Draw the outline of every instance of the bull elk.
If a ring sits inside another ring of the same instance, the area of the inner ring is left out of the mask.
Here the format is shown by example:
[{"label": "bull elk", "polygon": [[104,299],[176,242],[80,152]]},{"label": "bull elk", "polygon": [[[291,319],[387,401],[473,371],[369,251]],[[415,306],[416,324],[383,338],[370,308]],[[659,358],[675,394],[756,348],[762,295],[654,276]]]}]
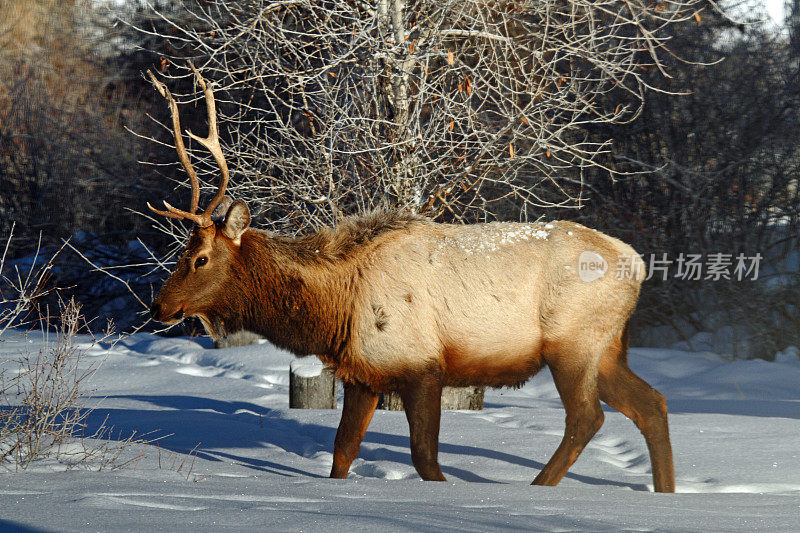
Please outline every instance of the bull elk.
[{"label": "bull elk", "polygon": [[583,252],[610,266],[627,260],[641,273],[644,263],[631,247],[616,239],[572,222],[451,225],[400,212],[380,213],[346,219],[338,225],[294,240],[251,228],[247,204],[224,197],[229,174],[218,138],[213,90],[192,65],[195,77],[205,94],[209,125],[209,137],[189,136],[210,150],[221,171],[221,185],[207,208],[198,215],[199,182],[183,143],[177,105],[164,84],[149,76],[170,105],[177,152],[193,186],[189,211],[178,210],[165,202],[166,212],[149,207],[159,215],[196,222],[184,253],[152,304],[152,317],[170,325],[188,316],[197,316],[214,339],[245,328],[300,356],[315,354],[344,382],[344,408],[335,441],[331,478],[345,478],[376,407],[379,392],[399,391],[409,424],[412,463],[423,480],[444,480],[437,458],[442,385],[485,385],[495,387],[520,385],[546,365],[550,369],[566,413],[565,437],[532,484],[556,486],[604,421],[601,400],[633,420],[644,435],[650,455],[655,491],[673,492],[674,477],[665,398],[630,370],[627,361],[629,320],[638,298],[642,276],[597,275],[584,279],[578,267]]}]

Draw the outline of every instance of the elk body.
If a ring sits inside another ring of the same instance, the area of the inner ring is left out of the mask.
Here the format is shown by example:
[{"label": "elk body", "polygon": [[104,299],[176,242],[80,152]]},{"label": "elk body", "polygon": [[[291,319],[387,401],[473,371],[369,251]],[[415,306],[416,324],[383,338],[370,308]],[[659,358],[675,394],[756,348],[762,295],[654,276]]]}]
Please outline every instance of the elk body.
[{"label": "elk body", "polygon": [[[297,355],[318,355],[345,384],[343,415],[335,438],[332,477],[345,478],[376,407],[379,392],[394,390],[400,393],[410,428],[412,461],[424,480],[445,480],[437,461],[441,390],[444,385],[512,386],[521,384],[545,366],[549,367],[566,412],[566,429],[561,445],[532,483],[555,486],[604,422],[601,399],[633,420],[644,435],[650,453],[655,491],[674,491],[674,478],[665,399],[629,369],[627,362],[628,321],[638,299],[643,262],[632,248],[620,241],[572,222],[450,225],[403,213],[382,213],[344,220],[339,226],[294,240],[250,228],[250,214],[244,202],[224,199],[224,184],[203,214],[196,214],[199,185],[181,143],[177,109],[166,87],[152,79],[171,104],[178,151],[193,184],[193,202],[188,213],[167,205],[166,216],[191,219],[198,223],[176,268],[153,302],[152,313],[156,320],[171,324],[187,316],[198,316],[212,338],[243,329],[253,331]],[[612,266],[607,273],[584,281],[578,270],[584,251]],[[218,150],[212,91],[195,71],[206,93],[211,134],[203,142],[213,153]],[[636,276],[617,276],[611,271],[621,262],[630,263]],[[222,182],[227,184],[227,168],[222,161]]]}]

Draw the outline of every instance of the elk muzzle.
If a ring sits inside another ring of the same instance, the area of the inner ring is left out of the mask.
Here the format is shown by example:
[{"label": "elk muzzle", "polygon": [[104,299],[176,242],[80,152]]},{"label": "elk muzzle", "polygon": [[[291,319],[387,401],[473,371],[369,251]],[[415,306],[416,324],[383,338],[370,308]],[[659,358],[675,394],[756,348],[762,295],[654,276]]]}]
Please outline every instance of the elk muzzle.
[{"label": "elk muzzle", "polygon": [[184,317],[184,310],[181,308],[170,315],[167,315],[163,306],[155,300],[151,306],[150,311],[152,318],[157,321],[164,323],[173,323],[182,320]]}]

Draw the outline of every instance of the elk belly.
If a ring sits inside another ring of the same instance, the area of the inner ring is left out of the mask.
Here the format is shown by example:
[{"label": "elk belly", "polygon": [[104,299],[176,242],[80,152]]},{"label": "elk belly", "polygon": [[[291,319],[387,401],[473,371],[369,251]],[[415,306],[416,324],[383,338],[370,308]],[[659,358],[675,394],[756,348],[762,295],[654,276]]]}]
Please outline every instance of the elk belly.
[{"label": "elk belly", "polygon": [[483,385],[494,387],[511,386],[520,386],[543,367],[541,352],[536,348],[524,352],[483,355],[478,355],[452,347],[446,347],[442,355],[444,370],[444,384],[454,386]]}]

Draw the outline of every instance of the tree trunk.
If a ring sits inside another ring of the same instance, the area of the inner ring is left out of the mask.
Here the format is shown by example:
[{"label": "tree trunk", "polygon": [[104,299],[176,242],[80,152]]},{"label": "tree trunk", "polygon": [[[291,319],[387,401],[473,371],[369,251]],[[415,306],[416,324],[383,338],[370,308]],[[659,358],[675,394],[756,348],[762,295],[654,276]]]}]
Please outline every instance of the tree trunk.
[{"label": "tree trunk", "polygon": [[377,12],[380,34],[383,42],[385,54],[383,59],[389,83],[380,84],[385,96],[392,106],[394,126],[392,140],[395,145],[394,151],[396,155],[394,163],[389,171],[391,174],[390,183],[395,195],[394,204],[398,207],[418,211],[421,197],[416,199],[417,192],[414,186],[414,174],[419,165],[409,148],[413,146],[410,138],[412,133],[409,94],[413,68],[416,60],[410,52],[407,44],[406,15],[407,8],[405,0],[380,0],[377,5]]}]

